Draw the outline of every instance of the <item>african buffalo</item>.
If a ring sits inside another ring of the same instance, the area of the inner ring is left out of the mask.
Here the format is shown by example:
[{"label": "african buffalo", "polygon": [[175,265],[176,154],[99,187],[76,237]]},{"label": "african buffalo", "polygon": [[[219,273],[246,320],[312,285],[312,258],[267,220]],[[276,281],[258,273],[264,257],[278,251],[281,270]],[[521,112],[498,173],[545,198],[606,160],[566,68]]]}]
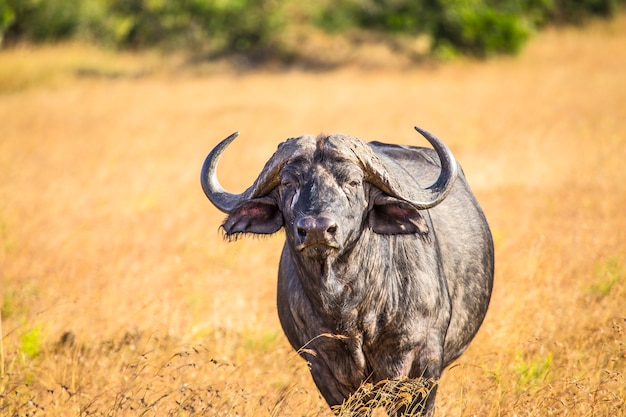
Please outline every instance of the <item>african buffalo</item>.
[{"label": "african buffalo", "polygon": [[234,238],[242,234],[271,234],[284,227],[286,238],[279,266],[277,299],[279,319],[290,344],[309,362],[313,379],[329,406],[340,405],[364,383],[403,379],[423,381],[431,393],[414,396],[398,413],[432,415],[438,380],[444,368],[461,355],[477,332],[487,311],[493,284],[494,256],[492,237],[485,217],[451,151],[436,136],[416,127],[435,149],[363,141],[341,134],[297,137],[280,144],[252,185],[241,194],[232,194],[224,190],[217,179],[216,170],[221,154],[239,133],[234,133],[215,147],[207,157],[202,168],[201,181],[205,194],[216,207],[228,215],[222,226],[227,237]]}]

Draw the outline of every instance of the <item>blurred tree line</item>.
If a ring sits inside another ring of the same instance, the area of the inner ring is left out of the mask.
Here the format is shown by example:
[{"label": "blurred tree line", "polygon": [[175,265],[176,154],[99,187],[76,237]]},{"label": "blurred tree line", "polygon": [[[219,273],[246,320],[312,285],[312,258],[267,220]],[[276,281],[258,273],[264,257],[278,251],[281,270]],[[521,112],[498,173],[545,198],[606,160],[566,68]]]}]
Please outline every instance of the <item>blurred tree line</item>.
[{"label": "blurred tree line", "polygon": [[517,52],[533,32],[549,24],[579,24],[594,16],[610,16],[616,13],[626,0],[320,0],[316,2],[302,2],[297,0],[0,0],[0,41],[4,46],[24,42],[39,43],[76,39],[119,48],[209,49],[218,53],[236,53],[279,58],[290,53],[290,47],[283,41],[290,27],[301,25],[334,33],[346,33],[354,29],[382,32],[387,34],[426,35],[431,39],[431,51],[449,54],[467,54],[477,56]]}]

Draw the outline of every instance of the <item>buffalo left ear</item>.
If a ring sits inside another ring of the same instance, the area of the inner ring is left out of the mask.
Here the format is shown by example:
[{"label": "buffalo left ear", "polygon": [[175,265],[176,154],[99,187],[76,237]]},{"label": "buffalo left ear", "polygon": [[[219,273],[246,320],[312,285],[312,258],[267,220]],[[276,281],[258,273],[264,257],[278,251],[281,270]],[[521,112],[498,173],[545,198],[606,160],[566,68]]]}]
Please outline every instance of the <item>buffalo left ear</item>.
[{"label": "buffalo left ear", "polygon": [[283,217],[274,200],[269,197],[260,198],[249,200],[239,206],[230,213],[222,225],[227,237],[242,233],[267,234],[271,234],[277,232],[283,225]]},{"label": "buffalo left ear", "polygon": [[425,219],[415,207],[408,203],[402,200],[388,196],[380,196],[375,199],[373,207],[369,214],[369,224],[373,231],[380,234],[419,234],[424,237],[428,235],[429,230]]}]

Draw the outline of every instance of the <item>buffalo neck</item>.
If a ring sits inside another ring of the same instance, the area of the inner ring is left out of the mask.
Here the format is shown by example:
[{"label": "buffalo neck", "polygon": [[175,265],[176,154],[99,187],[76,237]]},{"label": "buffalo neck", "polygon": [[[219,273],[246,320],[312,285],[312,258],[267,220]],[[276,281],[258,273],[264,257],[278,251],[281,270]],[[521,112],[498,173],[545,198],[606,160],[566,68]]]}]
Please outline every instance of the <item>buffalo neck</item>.
[{"label": "buffalo neck", "polygon": [[411,284],[402,271],[411,270],[406,266],[417,259],[410,254],[415,252],[415,237],[403,235],[380,235],[366,228],[352,246],[337,255],[319,259],[305,258],[299,253],[292,253],[299,281],[317,314],[332,332],[352,336],[355,331],[361,334],[367,339],[367,334],[375,334],[377,329],[397,320],[404,312],[398,310],[398,305],[402,305],[407,293],[406,286]]}]

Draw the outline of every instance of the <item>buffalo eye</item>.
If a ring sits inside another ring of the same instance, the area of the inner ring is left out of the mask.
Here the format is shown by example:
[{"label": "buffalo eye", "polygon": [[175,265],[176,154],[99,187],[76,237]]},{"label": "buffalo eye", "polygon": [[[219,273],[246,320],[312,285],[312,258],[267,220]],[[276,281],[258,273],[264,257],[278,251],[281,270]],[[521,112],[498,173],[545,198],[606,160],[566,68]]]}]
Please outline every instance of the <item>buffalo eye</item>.
[{"label": "buffalo eye", "polygon": [[352,194],[356,193],[358,189],[361,185],[362,183],[360,179],[356,178],[352,178],[344,182],[344,187],[343,185],[344,191],[348,194]]},{"label": "buffalo eye", "polygon": [[292,187],[296,185],[297,185],[297,179],[290,175],[286,175],[281,178],[281,187],[286,188]]}]

